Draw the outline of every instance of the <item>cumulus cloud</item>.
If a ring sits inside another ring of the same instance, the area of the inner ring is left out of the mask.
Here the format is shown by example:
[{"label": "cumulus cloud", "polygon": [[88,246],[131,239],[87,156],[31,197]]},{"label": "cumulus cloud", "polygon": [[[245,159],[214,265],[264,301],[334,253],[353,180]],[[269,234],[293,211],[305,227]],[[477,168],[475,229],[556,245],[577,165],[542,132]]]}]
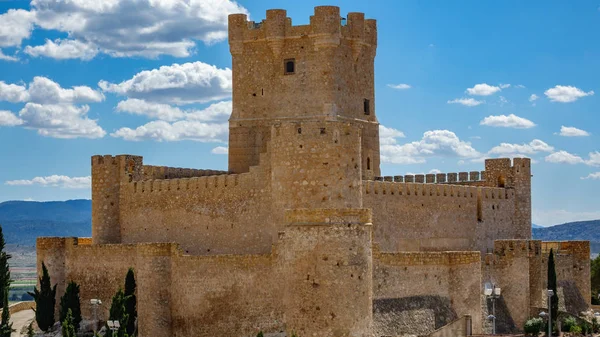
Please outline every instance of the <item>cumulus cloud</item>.
[{"label": "cumulus cloud", "polygon": [[483,125],[497,127],[504,127],[522,129],[531,128],[536,126],[536,124],[529,120],[515,115],[513,114],[507,115],[509,116],[503,115],[494,116],[492,115],[487,117],[483,119],[480,123],[480,125]]},{"label": "cumulus cloud", "polygon": [[514,157],[528,155],[532,155],[541,152],[551,152],[555,149],[553,147],[543,141],[538,139],[534,139],[534,140],[527,144],[518,144],[502,143],[499,145],[492,148],[487,154],[494,155]]},{"label": "cumulus cloud", "polygon": [[573,102],[583,97],[588,96],[594,95],[594,91],[585,92],[578,88],[571,86],[566,86],[556,85],[556,86],[545,91],[544,94],[553,102],[557,102],[566,103]]},{"label": "cumulus cloud", "polygon": [[4,54],[2,50],[0,48],[0,60],[5,61],[18,61],[18,58],[14,56],[11,56]]},{"label": "cumulus cloud", "polygon": [[459,104],[471,107],[479,105],[485,103],[485,101],[479,101],[472,98],[462,98],[458,99],[459,98],[456,99],[447,101],[448,104]]},{"label": "cumulus cloud", "polygon": [[185,110],[167,104],[148,102],[137,99],[129,99],[124,101],[119,102],[116,108],[117,112],[122,112],[145,116],[154,119],[169,121],[175,121],[185,119],[192,121],[226,121],[230,115],[232,110],[232,101],[227,101],[217,102],[202,110],[190,109]]},{"label": "cumulus cloud", "polygon": [[409,143],[403,144],[390,143],[381,145],[381,158],[382,162],[398,164],[411,164],[424,163],[427,157],[439,156],[469,158],[477,157],[481,154],[473,148],[470,143],[460,140],[456,134],[447,130],[433,130],[425,132],[421,140]]},{"label": "cumulus cloud", "polygon": [[0,47],[19,47],[21,44],[23,39],[27,39],[31,36],[35,15],[31,12],[20,9],[11,9],[0,16]]},{"label": "cumulus cloud", "polygon": [[411,87],[410,85],[401,83],[402,84],[388,84],[387,86],[393,89],[402,90],[410,89]]},{"label": "cumulus cloud", "polygon": [[227,155],[228,153],[228,147],[219,146],[214,148],[211,151],[211,153],[216,154],[223,155]]},{"label": "cumulus cloud", "polygon": [[23,124],[23,121],[11,112],[10,111],[0,110],[0,126],[15,126]]},{"label": "cumulus cloud", "polygon": [[11,84],[7,84],[0,80],[0,101],[7,101],[13,103],[21,102],[25,102],[29,100],[29,93],[26,87],[21,85]]},{"label": "cumulus cloud", "polygon": [[397,143],[396,137],[397,138],[405,138],[405,134],[403,132],[393,128],[389,128],[384,126],[385,125],[380,125],[379,127],[380,143],[382,145],[392,145]]},{"label": "cumulus cloud", "polygon": [[585,179],[600,180],[600,172],[594,172],[596,173],[592,173],[585,177],[581,177],[582,180]]},{"label": "cumulus cloud", "polygon": [[[89,0],[73,1],[31,0],[31,12],[22,11],[34,17],[36,26],[48,30],[55,30],[67,33],[69,40],[75,40],[88,45],[96,46],[102,52],[115,57],[124,57],[137,56],[155,58],[164,54],[179,57],[189,57],[194,51],[197,40],[209,45],[227,38],[227,16],[233,13],[247,13],[247,10],[234,1],[226,0],[153,0],[130,1],[126,0],[99,1]],[[53,53],[39,54],[51,57],[60,55]]]},{"label": "cumulus cloud", "polygon": [[38,134],[49,137],[69,139],[74,138],[102,138],[106,133],[97,123],[97,121],[88,118],[89,106],[85,105],[79,107],[68,104],[49,104],[27,103],[23,109],[19,112],[19,117],[23,121],[22,126],[31,129],[37,130]]},{"label": "cumulus cloud", "polygon": [[581,129],[575,128],[576,127],[571,127],[561,126],[560,132],[559,134],[560,136],[571,137],[579,137],[590,136],[590,133]]},{"label": "cumulus cloud", "polygon": [[35,185],[47,187],[59,187],[73,189],[82,189],[91,187],[91,176],[81,177],[70,177],[62,175],[50,175],[52,176],[40,177],[36,177],[32,179],[28,180],[13,180],[4,182],[6,185],[17,186],[30,186]]},{"label": "cumulus cloud", "polygon": [[531,94],[530,98],[529,96],[529,101],[532,102],[537,101],[535,100],[540,99],[538,98],[540,97],[535,94]]},{"label": "cumulus cloud", "polygon": [[476,84],[474,87],[466,89],[466,93],[470,95],[483,96],[488,96],[493,94],[499,91],[501,91],[501,87],[496,86],[492,86],[485,83],[480,83],[482,84]]},{"label": "cumulus cloud", "polygon": [[92,44],[85,43],[77,40],[64,40],[58,39],[54,41],[48,39],[44,45],[32,47],[33,46],[27,46],[24,51],[27,54],[34,57],[48,57],[56,59],[76,59],[89,60],[95,57],[100,50]]},{"label": "cumulus cloud", "polygon": [[115,84],[100,80],[99,85],[102,90],[131,98],[143,99],[149,101],[164,103],[182,104],[201,103],[229,98],[232,91],[232,76],[230,68],[220,69],[214,66],[199,61],[194,63],[176,64],[169,66],[163,66],[157,69],[143,71],[135,75],[131,79]]},{"label": "cumulus cloud", "polygon": [[552,163],[569,164],[576,164],[585,163],[584,159],[576,155],[566,152],[568,151],[560,150],[562,151],[555,152],[545,157],[545,161],[548,162]]},{"label": "cumulus cloud", "polygon": [[127,128],[122,128],[111,134],[111,136],[130,141],[141,141],[146,140],[165,141],[169,142],[174,141],[189,140],[203,142],[226,142],[228,127],[228,123],[209,123],[190,121],[178,121],[173,123],[169,123],[165,121],[152,121],[135,129]]},{"label": "cumulus cloud", "polygon": [[68,103],[76,103],[99,102],[103,101],[105,98],[102,93],[86,86],[75,86],[71,89],[64,89],[57,83],[45,77],[35,77],[32,83],[30,83],[28,90],[31,102],[47,104]]}]

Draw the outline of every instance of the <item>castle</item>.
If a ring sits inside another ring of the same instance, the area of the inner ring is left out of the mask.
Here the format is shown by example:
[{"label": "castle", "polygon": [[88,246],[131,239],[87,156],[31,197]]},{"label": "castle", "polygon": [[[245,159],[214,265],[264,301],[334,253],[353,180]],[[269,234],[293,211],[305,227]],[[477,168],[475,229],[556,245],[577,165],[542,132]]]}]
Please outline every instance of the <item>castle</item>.
[{"label": "castle", "polygon": [[83,317],[91,318],[90,298],[101,299],[105,304],[99,316],[106,320],[110,301],[130,266],[136,270],[139,337],[255,336],[261,330],[268,336],[290,336],[293,330],[300,337],[427,335],[457,323],[472,333],[490,332],[491,302],[482,294],[485,282],[501,287],[502,295],[495,303],[498,332],[520,330],[526,319],[545,307],[546,269],[549,248],[557,251],[557,269],[563,308],[574,311],[587,309],[590,299],[589,242],[542,242],[531,239],[531,159],[524,158],[485,160],[485,171],[380,177],[379,127],[375,111],[374,64],[377,42],[376,21],[354,12],[341,21],[339,7],[317,6],[309,25],[294,26],[284,10],[269,10],[261,23],[247,21],[246,14],[229,15],[229,41],[233,65],[233,109],[230,120],[228,171],[189,169],[145,165],[141,156],[92,156],[92,238],[39,238],[37,242],[38,270],[45,261],[60,297],[70,279],[80,283]]}]

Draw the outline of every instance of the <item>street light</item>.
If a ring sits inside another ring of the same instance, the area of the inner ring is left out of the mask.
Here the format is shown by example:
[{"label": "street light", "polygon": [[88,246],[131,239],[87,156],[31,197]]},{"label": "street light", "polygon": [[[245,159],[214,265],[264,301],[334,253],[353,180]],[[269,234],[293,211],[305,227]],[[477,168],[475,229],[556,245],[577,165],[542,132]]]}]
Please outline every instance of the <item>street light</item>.
[{"label": "street light", "polygon": [[110,320],[106,322],[109,328],[113,333],[118,331],[120,327],[120,322],[117,320]]},{"label": "street light", "polygon": [[548,337],[551,337],[552,335],[552,326],[551,303],[551,299],[554,294],[554,291],[551,289],[547,289],[548,303]]},{"label": "street light", "polygon": [[501,293],[501,288],[496,286],[495,284],[491,284],[489,282],[485,284],[484,289],[484,295],[492,299],[492,315],[489,315],[487,319],[492,320],[493,324],[493,329],[492,334],[496,334],[496,325],[495,304],[495,300],[500,297]]},{"label": "street light", "polygon": [[93,324],[94,330],[94,335],[97,331],[97,307],[102,304],[102,301],[99,299],[92,299],[91,298],[90,303],[92,306],[93,315],[93,319],[94,325]]}]

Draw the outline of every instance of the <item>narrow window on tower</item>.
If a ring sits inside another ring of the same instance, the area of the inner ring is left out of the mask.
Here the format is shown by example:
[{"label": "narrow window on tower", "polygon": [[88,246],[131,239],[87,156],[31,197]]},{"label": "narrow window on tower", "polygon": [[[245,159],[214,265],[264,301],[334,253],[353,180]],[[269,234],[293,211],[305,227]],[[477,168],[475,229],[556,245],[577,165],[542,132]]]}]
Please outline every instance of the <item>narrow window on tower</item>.
[{"label": "narrow window on tower", "polygon": [[363,106],[365,116],[366,115],[370,115],[370,100],[368,99],[364,99]]},{"label": "narrow window on tower", "polygon": [[370,170],[371,168],[371,161],[369,157],[367,157],[367,170]]},{"label": "narrow window on tower", "polygon": [[295,59],[285,59],[284,62],[285,73],[286,75],[295,73]]}]

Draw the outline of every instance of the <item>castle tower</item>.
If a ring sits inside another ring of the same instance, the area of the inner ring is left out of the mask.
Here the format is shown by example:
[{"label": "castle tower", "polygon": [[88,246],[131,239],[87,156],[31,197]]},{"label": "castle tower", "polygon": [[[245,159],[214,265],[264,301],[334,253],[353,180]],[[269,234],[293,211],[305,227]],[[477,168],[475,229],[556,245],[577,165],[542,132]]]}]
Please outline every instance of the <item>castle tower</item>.
[{"label": "castle tower", "polygon": [[278,264],[284,286],[283,309],[288,336],[293,332],[300,336],[341,337],[372,337],[373,272],[371,211],[367,209],[305,209],[287,211],[286,216],[286,227],[280,238],[278,256]]},{"label": "castle tower", "polygon": [[229,171],[236,173],[248,172],[250,166],[258,165],[260,154],[265,152],[271,136],[271,126],[281,121],[342,120],[356,124],[362,128],[362,155],[360,159],[363,176],[379,175],[379,135],[374,103],[374,60],[377,42],[375,20],[365,20],[363,13],[350,13],[347,19],[341,18],[339,8],[332,6],[316,7],[309,25],[293,26],[285,11],[277,9],[267,11],[266,19],[259,23],[249,22],[244,14],[229,15],[229,39],[233,72],[233,109],[230,121],[229,152]]},{"label": "castle tower", "polygon": [[92,236],[94,244],[121,243],[120,222],[120,212],[119,203],[121,182],[130,182],[132,179],[139,180],[142,173],[142,157],[129,155],[109,156],[101,156],[97,155],[92,157],[91,161],[92,173]]}]

